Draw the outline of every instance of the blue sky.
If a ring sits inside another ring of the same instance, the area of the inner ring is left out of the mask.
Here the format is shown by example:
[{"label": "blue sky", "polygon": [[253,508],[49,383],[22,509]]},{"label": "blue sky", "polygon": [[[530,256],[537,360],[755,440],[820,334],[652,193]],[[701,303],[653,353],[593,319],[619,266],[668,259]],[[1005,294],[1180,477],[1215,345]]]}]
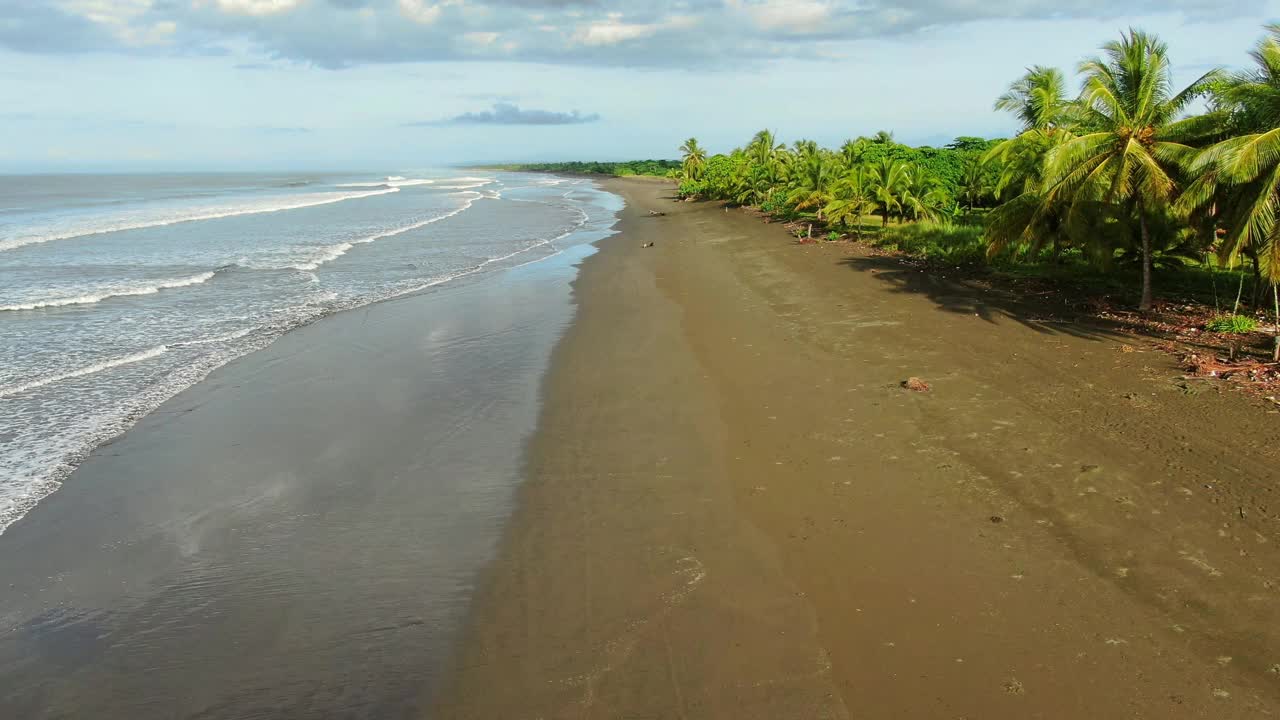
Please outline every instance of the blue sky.
[{"label": "blue sky", "polygon": [[1265,22],[1280,21],[1280,0],[1138,0],[1124,5],[1125,15],[1103,0],[1077,2],[953,0],[553,0],[0,0],[0,172],[107,170],[350,169],[406,168],[475,161],[673,157],[682,139],[693,134],[713,151],[729,150],[765,126],[786,140],[808,138],[835,145],[847,138],[889,128],[901,142],[940,144],[957,135],[1001,136],[1014,124],[990,108],[995,97],[1031,63],[1069,69],[1128,25],[1154,31],[1169,43],[1178,82],[1186,82],[1214,66],[1242,67]]}]

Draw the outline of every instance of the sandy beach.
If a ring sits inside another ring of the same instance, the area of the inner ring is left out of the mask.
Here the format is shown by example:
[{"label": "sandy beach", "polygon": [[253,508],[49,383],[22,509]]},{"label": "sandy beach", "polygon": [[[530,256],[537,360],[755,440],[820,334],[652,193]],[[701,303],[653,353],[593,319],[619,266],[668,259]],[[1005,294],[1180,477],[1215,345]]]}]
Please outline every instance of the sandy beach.
[{"label": "sandy beach", "polygon": [[[52,495],[0,537],[0,715],[27,718],[552,718],[1258,718],[1280,713],[1280,581],[1276,410],[1221,383],[1183,379],[1173,359],[1129,336],[1048,316],[1042,308],[842,243],[798,245],[781,226],[713,202],[675,202],[666,181],[613,178],[598,183],[627,200],[613,237],[587,236],[544,260],[318,320],[218,370],[97,451]],[[907,377],[925,379],[929,392],[903,390]]]},{"label": "sandy beach", "polygon": [[[602,183],[628,200],[616,236],[603,242],[575,283],[578,317],[555,351],[516,512],[472,614],[457,666],[433,715],[443,718],[1257,718],[1280,713],[1280,572],[1275,411],[1224,386],[1184,380],[1170,357],[1100,328],[1043,318],[1034,307],[842,245],[797,245],[780,227],[714,203],[673,203],[668,184],[622,179]],[[911,375],[932,385],[925,394],[899,387]]]}]

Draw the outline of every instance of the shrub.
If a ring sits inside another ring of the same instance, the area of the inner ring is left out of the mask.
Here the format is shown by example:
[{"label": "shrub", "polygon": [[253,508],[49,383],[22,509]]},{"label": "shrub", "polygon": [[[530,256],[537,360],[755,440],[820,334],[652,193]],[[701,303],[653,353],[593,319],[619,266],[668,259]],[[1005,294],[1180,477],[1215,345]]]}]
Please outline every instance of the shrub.
[{"label": "shrub", "polygon": [[686,179],[680,182],[677,191],[678,196],[682,198],[695,197],[705,194],[705,186],[702,182]]},{"label": "shrub", "polygon": [[771,196],[765,199],[760,205],[760,210],[765,213],[786,218],[791,216],[790,208],[788,207],[783,199]]},{"label": "shrub", "polygon": [[1206,329],[1211,332],[1240,334],[1253,332],[1258,327],[1258,321],[1252,317],[1240,315],[1221,315],[1211,319],[1206,325]]},{"label": "shrub", "polygon": [[829,241],[835,241],[841,239],[841,234],[835,231],[830,231],[825,238]]},{"label": "shrub", "polygon": [[910,254],[955,265],[983,263],[986,256],[986,244],[981,227],[944,223],[920,222],[887,227],[880,235],[877,241],[878,245],[893,247]]}]

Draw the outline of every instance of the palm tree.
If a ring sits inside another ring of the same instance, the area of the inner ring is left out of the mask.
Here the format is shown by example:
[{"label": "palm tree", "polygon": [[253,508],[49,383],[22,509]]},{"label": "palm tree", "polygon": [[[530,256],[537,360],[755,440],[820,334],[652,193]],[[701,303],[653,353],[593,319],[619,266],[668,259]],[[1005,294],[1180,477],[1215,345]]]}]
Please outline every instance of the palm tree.
[{"label": "palm tree", "polygon": [[683,164],[682,168],[684,175],[687,179],[696,181],[701,179],[707,156],[705,151],[699,144],[696,138],[690,137],[681,145],[680,150],[683,155]]},{"label": "palm tree", "polygon": [[824,208],[830,199],[829,187],[834,177],[836,166],[834,159],[825,151],[819,148],[816,142],[803,140],[795,143],[795,159],[787,201],[799,211],[817,207],[817,220],[822,221]]},{"label": "palm tree", "polygon": [[902,209],[901,197],[909,184],[911,167],[907,162],[885,157],[879,163],[869,166],[867,177],[872,193],[883,220],[883,226],[887,228],[894,213],[898,212]]},{"label": "palm tree", "polygon": [[843,164],[847,169],[851,169],[860,163],[863,154],[871,141],[864,137],[860,137],[856,140],[846,140],[840,148],[840,154]]},{"label": "palm tree", "polygon": [[1268,34],[1250,54],[1257,65],[1256,69],[1232,75],[1223,84],[1219,92],[1224,109],[1229,115],[1228,125],[1233,136],[1208,148],[1190,166],[1197,178],[1179,204],[1189,210],[1216,201],[1219,224],[1227,231],[1223,243],[1224,257],[1231,258],[1242,250],[1253,251],[1263,262],[1264,275],[1272,284],[1280,283],[1280,224],[1276,221],[1280,208],[1280,25],[1270,25]]},{"label": "palm tree", "polygon": [[1065,80],[1060,69],[1036,65],[1028,68],[1026,74],[1010,85],[1009,89],[996,100],[993,108],[1013,113],[1022,123],[1021,132],[1034,131],[1050,131],[1068,122],[1073,106],[1067,97]]},{"label": "palm tree", "polygon": [[1171,91],[1171,73],[1166,45],[1153,36],[1131,29],[1118,40],[1103,45],[1104,57],[1085,60],[1078,69],[1086,76],[1080,102],[1081,123],[1089,131],[1051,150],[1046,159],[1046,204],[1061,201],[1069,204],[1068,223],[1087,220],[1088,209],[1099,203],[1120,208],[1122,218],[1137,220],[1142,250],[1142,291],[1139,310],[1149,310],[1152,303],[1151,270],[1152,247],[1150,221],[1154,214],[1169,207],[1177,188],[1171,169],[1188,161],[1195,152],[1184,141],[1204,133],[1205,122],[1200,117],[1178,119],[1192,99],[1205,92],[1218,71],[1210,71],[1176,94]]},{"label": "palm tree", "polygon": [[1053,67],[1033,66],[996,101],[994,108],[1010,112],[1021,121],[1021,133],[1000,143],[982,157],[982,164],[998,163],[999,173],[994,192],[995,197],[1007,199],[988,216],[985,233],[988,243],[988,254],[994,256],[1013,246],[1020,246],[1035,254],[1047,241],[1052,243],[1056,259],[1068,237],[1065,229],[1066,202],[1046,202],[1044,171],[1048,154],[1056,147],[1074,139],[1073,131],[1079,114],[1076,104],[1067,98],[1062,73]]},{"label": "palm tree", "polygon": [[982,162],[974,158],[965,163],[962,173],[958,199],[970,210],[985,202],[992,194]]},{"label": "palm tree", "polygon": [[939,179],[919,167],[910,167],[898,195],[898,201],[903,217],[907,216],[916,221],[937,221],[942,215],[945,207],[950,204],[950,199]]},{"label": "palm tree", "polygon": [[1220,247],[1220,256],[1230,264],[1242,250],[1258,260],[1264,276],[1272,286],[1278,326],[1273,358],[1280,360],[1280,297],[1276,287],[1280,282],[1280,101],[1280,23],[1267,26],[1268,33],[1250,54],[1257,68],[1228,76],[1218,91],[1221,109],[1228,114],[1227,129],[1235,136],[1208,147],[1192,164],[1191,171],[1197,178],[1178,203],[1184,210],[1193,211],[1211,206],[1217,222],[1227,231]]},{"label": "palm tree", "polygon": [[829,222],[839,225],[848,226],[851,220],[858,239],[862,239],[862,216],[877,208],[876,196],[866,168],[854,165],[832,184],[830,194],[832,198],[824,210]]},{"label": "palm tree", "polygon": [[768,165],[777,158],[779,153],[785,150],[785,146],[778,143],[772,131],[765,129],[756,133],[746,149],[753,161],[761,165]]}]

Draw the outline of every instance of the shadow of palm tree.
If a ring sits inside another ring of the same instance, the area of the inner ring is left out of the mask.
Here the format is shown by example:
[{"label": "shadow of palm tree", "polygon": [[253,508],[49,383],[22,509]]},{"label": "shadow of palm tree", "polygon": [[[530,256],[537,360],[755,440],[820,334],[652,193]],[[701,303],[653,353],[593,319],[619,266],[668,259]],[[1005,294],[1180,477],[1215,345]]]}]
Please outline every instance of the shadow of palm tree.
[{"label": "shadow of palm tree", "polygon": [[950,271],[931,268],[895,257],[854,255],[841,260],[840,264],[873,277],[889,285],[893,292],[926,296],[940,310],[971,316],[993,323],[1002,318],[1014,321],[1041,334],[1064,334],[1092,340],[1122,339],[1128,336],[1120,330],[1121,324],[1086,315],[1083,301],[1076,302],[1059,289],[1022,291],[992,286],[989,282],[959,270]]}]

